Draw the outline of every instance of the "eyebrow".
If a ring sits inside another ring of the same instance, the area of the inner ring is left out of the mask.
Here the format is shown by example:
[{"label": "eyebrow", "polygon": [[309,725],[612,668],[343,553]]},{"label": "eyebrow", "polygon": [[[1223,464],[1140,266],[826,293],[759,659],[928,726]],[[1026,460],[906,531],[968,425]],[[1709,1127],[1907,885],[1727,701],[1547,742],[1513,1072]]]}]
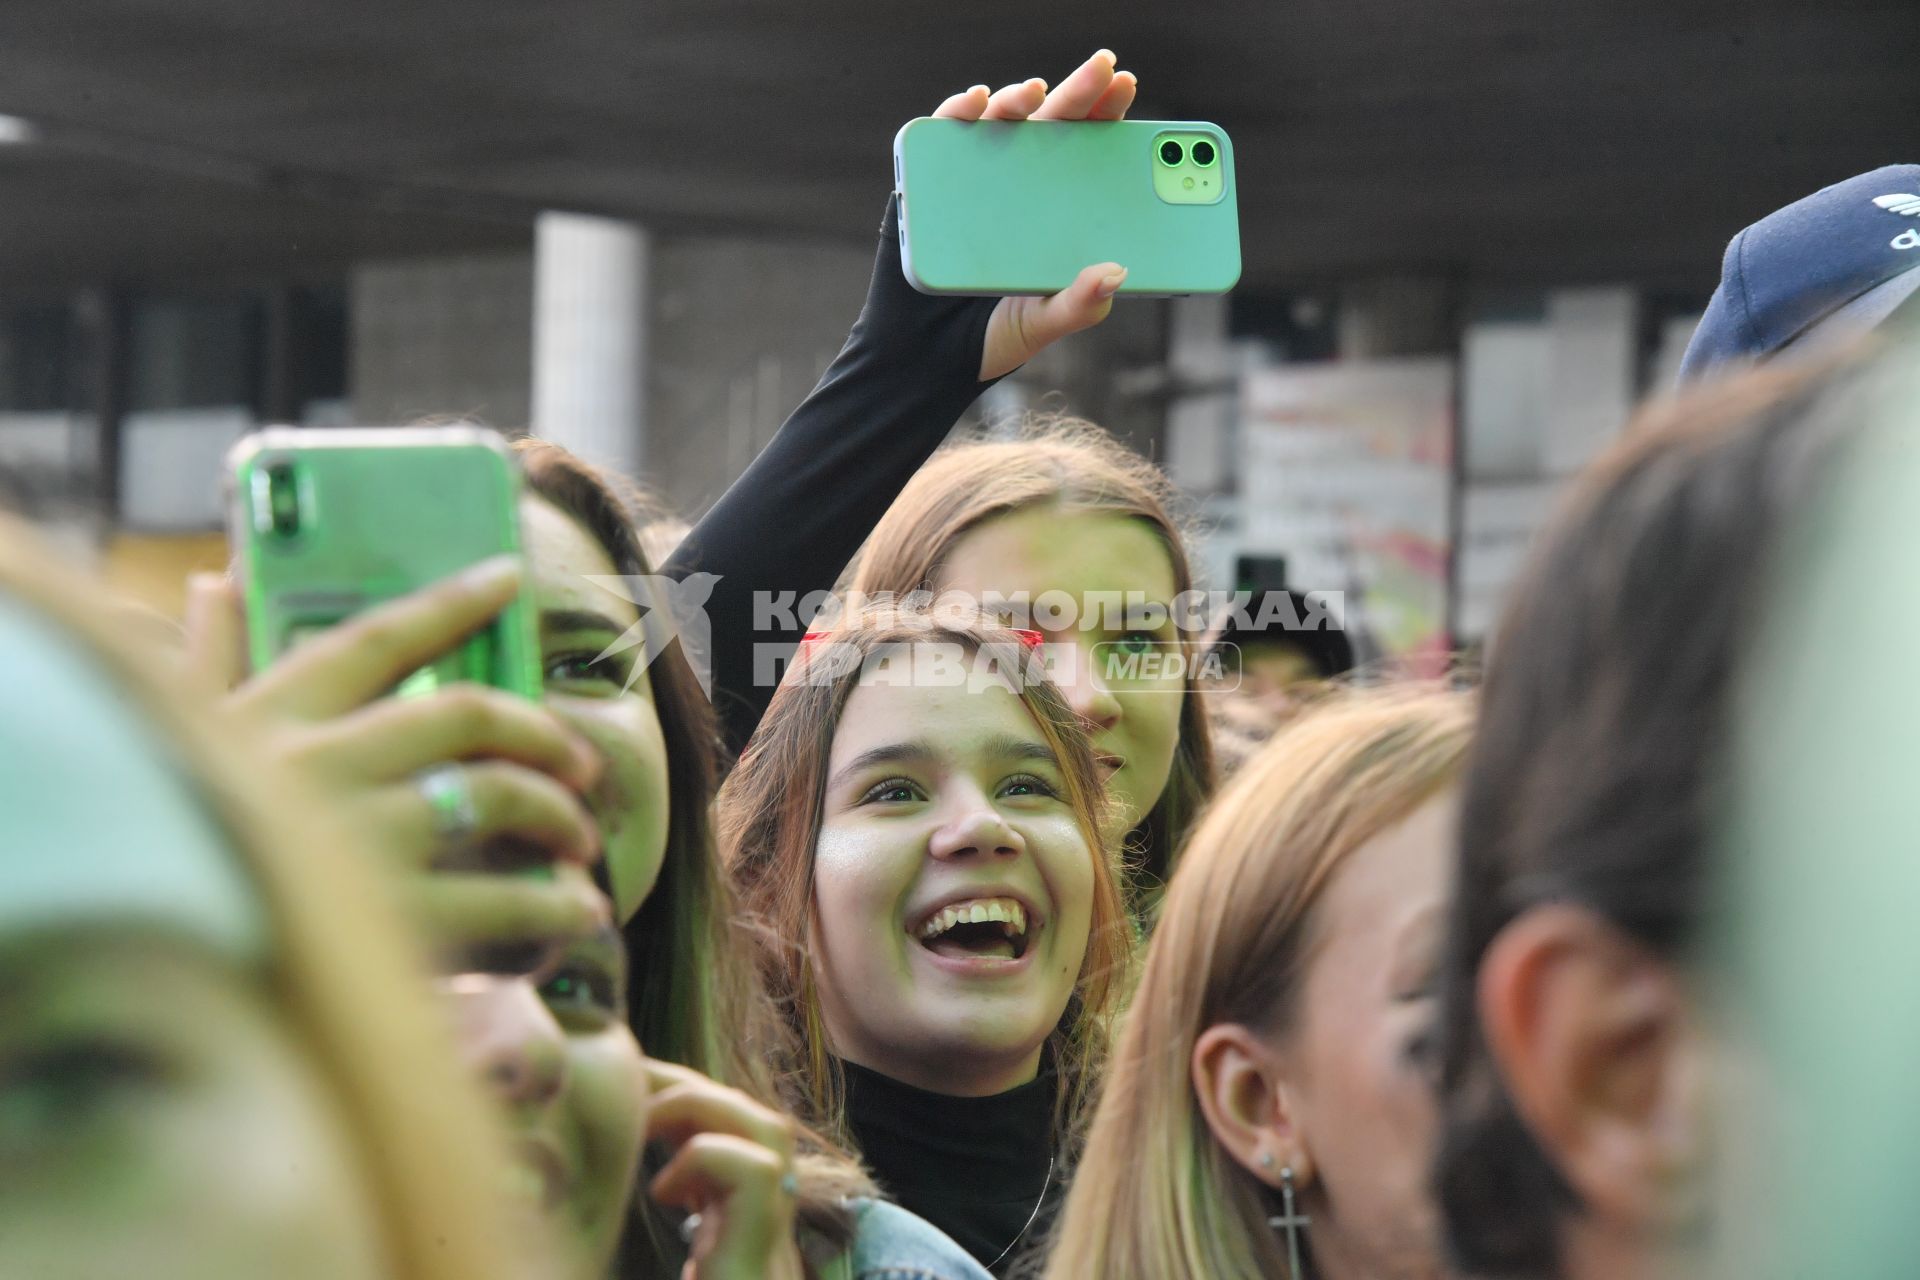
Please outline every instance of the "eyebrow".
[{"label": "eyebrow", "polygon": [[577,609],[542,610],[540,617],[541,629],[546,632],[592,632],[603,631],[617,634],[625,632],[630,624],[620,622],[605,614],[589,610]]},{"label": "eyebrow", "polygon": [[600,959],[606,961],[611,971],[617,975],[625,973],[627,957],[624,939],[618,929],[612,926],[603,926],[593,933],[577,940],[567,952],[569,956]]},{"label": "eyebrow", "polygon": [[[876,766],[894,763],[926,764],[937,758],[938,752],[925,740],[886,744],[866,751],[855,757],[833,775],[828,784],[830,789],[841,784],[849,777]],[[995,734],[982,744],[983,754],[998,760],[1038,761],[1058,766],[1054,752],[1042,742],[1009,734]]]}]

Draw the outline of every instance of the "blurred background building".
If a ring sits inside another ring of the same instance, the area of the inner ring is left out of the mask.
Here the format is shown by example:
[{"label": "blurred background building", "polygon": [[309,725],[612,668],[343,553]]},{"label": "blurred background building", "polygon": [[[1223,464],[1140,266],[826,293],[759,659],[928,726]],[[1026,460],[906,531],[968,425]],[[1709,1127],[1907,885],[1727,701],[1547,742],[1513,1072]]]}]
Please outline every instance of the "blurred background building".
[{"label": "blurred background building", "polygon": [[1213,119],[1235,137],[1246,274],[1232,297],[1125,301],[1112,319],[991,392],[984,415],[1054,407],[1090,416],[1162,461],[1194,500],[1215,582],[1232,586],[1236,563],[1283,561],[1293,586],[1348,590],[1375,646],[1427,655],[1480,638],[1555,487],[1618,430],[1636,398],[1666,384],[1735,230],[1820,185],[1911,155],[1920,10],[1911,0],[1651,4],[1635,0],[1525,0],[1024,4],[731,3],[143,0],[7,0],[0,26],[0,501],[40,510],[131,588],[168,607],[184,566],[220,561],[218,459],[235,436],[259,422],[388,423],[451,413],[538,431],[635,471],[685,516],[698,516],[769,437],[835,352],[864,295],[897,126],[971,83],[1060,76],[1101,45],[1143,80],[1136,118]]}]

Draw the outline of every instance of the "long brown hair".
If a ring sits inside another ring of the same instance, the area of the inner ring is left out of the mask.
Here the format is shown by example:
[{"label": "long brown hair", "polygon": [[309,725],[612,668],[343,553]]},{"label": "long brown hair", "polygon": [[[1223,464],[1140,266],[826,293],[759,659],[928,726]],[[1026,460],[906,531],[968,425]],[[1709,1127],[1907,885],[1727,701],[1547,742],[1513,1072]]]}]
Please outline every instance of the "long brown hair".
[{"label": "long brown hair", "polygon": [[498,1200],[499,1174],[511,1161],[491,1109],[459,1060],[427,995],[426,969],[387,893],[368,866],[341,852],[366,842],[250,744],[249,730],[185,694],[128,640],[104,601],[88,598],[84,572],[69,565],[26,526],[0,514],[0,595],[20,601],[59,629],[159,734],[186,782],[218,825],[269,916],[275,945],[267,973],[273,1004],[340,1108],[352,1151],[371,1188],[395,1274],[408,1280],[485,1280],[527,1275],[527,1264],[502,1225],[511,1220]]},{"label": "long brown hair", "polygon": [[1235,775],[1199,823],[1170,884],[1137,992],[1120,1034],[1077,1173],[1056,1231],[1047,1276],[1113,1280],[1247,1280],[1287,1274],[1287,1258],[1268,1222],[1268,1191],[1216,1142],[1195,1097],[1190,1065],[1197,1038],[1210,1026],[1231,1022],[1282,1035],[1298,1012],[1317,902],[1352,853],[1458,779],[1464,769],[1473,715],[1468,694],[1413,687],[1339,691],[1282,730]]},{"label": "long brown hair", "polygon": [[[684,1065],[773,1107],[782,1106],[768,1063],[787,1033],[759,984],[752,939],[741,927],[733,892],[716,849],[712,810],[720,769],[721,739],[717,720],[676,637],[646,670],[667,750],[670,808],[666,852],[656,885],[622,930],[634,974],[629,1022],[647,1055]],[[550,441],[520,440],[514,449],[530,490],[575,520],[602,546],[622,576],[641,577],[652,574],[637,533],[659,514],[634,483],[588,463]],[[839,1248],[850,1239],[851,1221],[839,1202],[848,1197],[873,1194],[872,1184],[847,1154],[811,1134],[803,1135],[800,1161],[801,1221],[825,1248]],[[622,1273],[674,1274],[686,1257],[677,1232],[650,1198],[640,1196],[641,1232],[629,1231],[622,1249]]]},{"label": "long brown hair", "polygon": [[[936,589],[946,561],[965,534],[992,519],[1030,508],[1052,506],[1064,514],[1105,513],[1141,520],[1167,549],[1178,596],[1194,587],[1194,576],[1178,520],[1174,489],[1163,471],[1090,422],[1064,417],[1031,418],[1013,439],[968,438],[941,448],[909,482],[871,534],[849,573],[847,588],[855,599]],[[1193,674],[1199,636],[1182,633],[1180,642],[1188,660],[1179,721],[1179,741],[1169,777],[1157,800],[1126,841],[1146,890],[1169,875],[1177,850],[1216,783],[1209,726]]]},{"label": "long brown hair", "polygon": [[1060,1091],[1056,1106],[1056,1136],[1066,1143],[1104,1066],[1107,1028],[1129,983],[1131,936],[1114,861],[1103,838],[1104,790],[1082,725],[1017,635],[981,619],[969,621],[946,609],[935,615],[882,607],[864,611],[830,634],[830,642],[802,653],[775,694],[766,717],[720,795],[722,847],[759,934],[762,977],[793,1033],[777,1069],[803,1118],[837,1141],[853,1146],[844,1120],[842,1079],[822,1020],[809,946],[815,923],[814,854],[822,822],[829,755],[841,718],[868,658],[883,651],[922,642],[952,644],[1022,677],[1012,684],[1064,774],[1067,800],[1085,837],[1095,870],[1090,935],[1074,992],[1049,1043]]}]

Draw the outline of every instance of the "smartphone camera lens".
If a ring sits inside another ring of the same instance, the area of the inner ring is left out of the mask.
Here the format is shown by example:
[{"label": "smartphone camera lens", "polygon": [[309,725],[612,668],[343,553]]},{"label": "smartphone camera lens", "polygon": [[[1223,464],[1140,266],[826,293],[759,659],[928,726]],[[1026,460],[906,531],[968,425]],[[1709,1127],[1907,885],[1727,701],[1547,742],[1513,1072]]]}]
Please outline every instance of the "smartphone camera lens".
[{"label": "smartphone camera lens", "polygon": [[1209,167],[1216,161],[1216,151],[1213,144],[1204,140],[1199,140],[1192,144],[1191,153],[1194,163],[1200,167]]},{"label": "smartphone camera lens", "polygon": [[276,535],[289,538],[298,534],[300,527],[300,505],[297,478],[291,464],[281,463],[269,467],[266,472],[267,508],[271,530]]},{"label": "smartphone camera lens", "polygon": [[1161,162],[1170,167],[1179,165],[1183,161],[1184,153],[1182,145],[1178,140],[1168,139],[1161,143],[1158,152]]}]

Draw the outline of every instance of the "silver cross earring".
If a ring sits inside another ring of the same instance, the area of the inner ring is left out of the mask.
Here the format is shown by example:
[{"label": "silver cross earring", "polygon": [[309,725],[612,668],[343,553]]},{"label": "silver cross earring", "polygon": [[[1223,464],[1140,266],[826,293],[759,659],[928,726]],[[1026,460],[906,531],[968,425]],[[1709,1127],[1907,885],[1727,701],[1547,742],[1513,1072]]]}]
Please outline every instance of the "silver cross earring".
[{"label": "silver cross earring", "polygon": [[[1289,1265],[1288,1280],[1306,1280],[1300,1257],[1300,1231],[1310,1224],[1310,1218],[1296,1213],[1293,1169],[1288,1165],[1281,1169],[1282,1214],[1268,1218],[1269,1227],[1285,1232]],[[1261,1164],[1270,1169],[1274,1160],[1269,1153],[1263,1153]]]}]

